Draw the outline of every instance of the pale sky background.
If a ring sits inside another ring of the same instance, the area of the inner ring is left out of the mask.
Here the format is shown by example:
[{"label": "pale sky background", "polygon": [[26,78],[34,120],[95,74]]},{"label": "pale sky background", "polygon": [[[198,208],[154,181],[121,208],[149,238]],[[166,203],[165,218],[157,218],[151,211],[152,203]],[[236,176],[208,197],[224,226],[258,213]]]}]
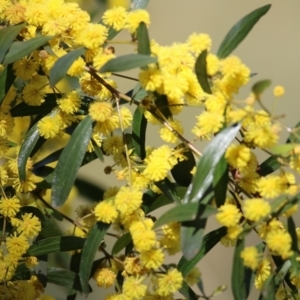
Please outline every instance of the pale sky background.
[{"label": "pale sky background", "polygon": [[[274,1],[253,0],[249,1],[233,0],[150,0],[148,10],[151,16],[150,37],[155,39],[159,44],[166,45],[176,42],[184,42],[191,33],[196,32],[209,34],[213,41],[212,53],[215,53],[223,38],[230,28],[241,18],[253,10],[266,4],[272,4],[270,11],[256,25],[248,36],[234,52],[252,71],[259,74],[252,79],[252,83],[264,79],[272,79],[273,87],[278,84],[283,85],[286,90],[286,95],[280,100],[276,110],[278,115],[285,113],[287,117],[282,120],[285,125],[293,127],[300,119],[299,91],[300,83],[299,75],[300,65],[300,39],[299,35],[300,23],[300,1],[295,0],[281,1]],[[207,294],[211,293],[216,287],[222,284],[228,284],[228,290],[216,299],[229,300],[233,299],[230,286],[233,248],[228,248],[218,245],[199,264],[203,276],[204,286]],[[113,175],[107,176],[102,173],[105,164],[97,161],[84,167],[80,173],[98,184],[102,184],[104,179],[106,185],[111,185]],[[93,293],[87,298],[93,300],[104,300],[104,290],[95,288]],[[263,101],[268,107],[272,106],[272,87],[263,96]],[[190,129],[196,120],[191,116],[191,110],[182,117]],[[118,88],[125,93],[131,88],[132,84],[121,82]],[[252,84],[251,82],[237,99],[242,99],[250,92]],[[214,221],[210,221],[208,226],[207,231],[214,229],[217,225]],[[130,49],[122,49],[118,45],[117,49],[118,53],[130,52]],[[252,294],[249,299],[258,299],[258,294]],[[148,138],[149,144],[156,142]],[[180,256],[173,259],[177,262]],[[286,138],[286,133],[283,129],[283,134]],[[78,295],[78,299],[85,299]]]}]

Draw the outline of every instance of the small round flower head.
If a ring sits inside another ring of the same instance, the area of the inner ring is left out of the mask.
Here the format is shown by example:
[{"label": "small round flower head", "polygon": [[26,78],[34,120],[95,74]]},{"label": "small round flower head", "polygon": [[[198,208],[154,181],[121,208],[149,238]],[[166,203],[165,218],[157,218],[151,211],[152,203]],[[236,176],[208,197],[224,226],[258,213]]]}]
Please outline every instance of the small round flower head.
[{"label": "small round flower head", "polygon": [[199,281],[200,283],[201,278],[201,274],[200,270],[196,267],[194,268],[186,275],[185,280],[190,286],[198,283]]},{"label": "small round flower head", "polygon": [[104,24],[109,26],[118,31],[122,30],[125,26],[126,24],[127,12],[124,7],[118,6],[108,10],[103,14],[102,19]]},{"label": "small round flower head", "polygon": [[260,194],[263,197],[267,199],[271,199],[276,197],[280,195],[284,191],[284,187],[282,183],[281,177],[278,175],[270,175],[266,177],[261,177],[257,182],[257,190]]},{"label": "small round flower head", "polygon": [[130,297],[130,299],[136,300],[143,299],[145,295],[147,290],[147,286],[141,283],[144,279],[144,277],[138,277],[140,276],[134,277],[136,276],[130,276],[125,279],[123,286],[123,294],[126,296]]},{"label": "small round flower head", "polygon": [[100,122],[104,122],[105,121],[111,117],[113,113],[113,108],[111,104],[112,103],[104,102],[95,102],[91,104],[89,110],[89,114],[93,120]]},{"label": "small round flower head", "polygon": [[147,251],[142,251],[140,255],[141,262],[143,266],[144,266],[148,269],[155,269],[159,268],[162,264],[164,260],[164,255],[163,251],[159,248],[153,248]]},{"label": "small round flower head", "polygon": [[[176,134],[166,127],[162,127],[160,130],[160,137],[161,137],[163,141],[171,143],[177,143],[178,139]],[[173,129],[180,134],[183,134],[183,127],[180,121],[178,120],[172,120],[174,121],[170,121],[169,123],[172,128]]]},{"label": "small round flower head", "polygon": [[40,135],[46,139],[53,138],[57,136],[59,134],[60,130],[60,124],[58,121],[57,117],[53,116],[45,116],[45,117],[41,119],[38,123],[37,127],[40,134]]},{"label": "small round flower head", "polygon": [[39,64],[35,61],[32,59],[24,58],[14,62],[13,67],[13,68],[15,71],[16,76],[26,81],[30,80],[37,71],[39,67]]},{"label": "small round flower head", "polygon": [[14,254],[21,256],[22,255],[26,252],[29,247],[29,244],[26,237],[23,235],[18,236],[15,234],[13,235],[8,237],[6,241],[6,246],[9,253]]},{"label": "small round flower head", "polygon": [[17,226],[17,231],[18,233],[23,235],[28,238],[32,238],[36,237],[41,230],[41,223],[38,218],[30,213],[26,213],[22,215],[22,221],[21,219],[18,228]]},{"label": "small round flower head", "polygon": [[183,279],[181,272],[180,272],[176,269],[171,269],[173,270],[169,270],[166,274],[160,275],[157,281],[158,289],[157,287],[156,293],[161,296],[167,296],[179,290],[182,285]]},{"label": "small round flower head", "polygon": [[235,168],[240,169],[246,168],[251,158],[251,150],[247,146],[243,144],[238,144],[240,145],[230,145],[227,150],[225,154],[225,157],[231,166]]},{"label": "small round flower head", "polygon": [[275,86],[273,90],[273,95],[276,97],[280,97],[284,95],[285,91],[284,87],[279,85],[277,86]]},{"label": "small round flower head", "polygon": [[260,263],[257,269],[255,279],[255,287],[259,290],[261,290],[266,279],[270,276],[271,272],[271,266],[270,261],[267,257],[260,262]]},{"label": "small round flower head", "polygon": [[15,197],[9,198],[2,198],[0,201],[0,214],[4,216],[5,217],[13,217],[19,212],[21,205],[20,207],[20,202],[18,198],[14,196]]},{"label": "small round flower head", "polygon": [[22,98],[26,104],[34,106],[39,106],[45,101],[44,99],[46,92],[46,90],[31,83],[26,85],[25,86],[22,92]]},{"label": "small round flower head", "polygon": [[292,239],[289,233],[283,230],[273,230],[268,233],[266,237],[266,241],[267,245],[271,251],[280,256],[284,259],[286,259],[291,256],[294,253],[291,251]]},{"label": "small round flower head", "polygon": [[218,209],[218,213],[216,214],[216,218],[219,223],[224,226],[229,227],[237,225],[241,217],[241,213],[240,212],[236,206],[232,204],[224,204]]},{"label": "small round flower head", "polygon": [[78,77],[83,74],[83,73],[85,70],[85,60],[84,62],[83,58],[79,57],[79,58],[75,60],[67,72],[68,75],[74,77]]},{"label": "small round flower head", "polygon": [[58,107],[59,107],[62,112],[69,114],[74,114],[80,107],[81,102],[80,95],[75,91],[71,91],[63,96],[61,99],[57,100]]},{"label": "small round flower head", "polygon": [[155,65],[148,65],[150,66],[146,69],[141,70],[139,74],[139,80],[142,86],[148,91],[155,91],[162,87],[163,79],[160,69]]},{"label": "small round flower head", "polygon": [[112,223],[117,219],[118,215],[118,213],[113,203],[113,201],[108,200],[104,200],[99,203],[98,203],[94,209],[94,211],[97,221],[100,221],[106,223]]},{"label": "small round flower head", "polygon": [[145,10],[139,9],[128,12],[126,28],[129,30],[130,33],[134,34],[136,31],[140,23],[143,22],[149,27],[150,21],[149,13]]},{"label": "small round flower head", "polygon": [[110,287],[115,283],[116,275],[110,268],[100,268],[94,273],[93,277],[99,287],[109,288]]},{"label": "small round flower head", "polygon": [[190,35],[187,42],[192,52],[193,52],[197,55],[201,53],[201,52],[205,50],[210,51],[212,45],[212,41],[209,35],[201,33],[200,34],[192,33],[194,34]]},{"label": "small round flower head", "polygon": [[262,199],[258,198],[254,198],[252,199],[248,199],[244,201],[243,210],[244,208],[244,215],[248,220],[253,221],[258,221],[262,218],[267,216],[271,211],[271,206],[269,203]]},{"label": "small round flower head", "polygon": [[246,247],[241,253],[241,257],[245,266],[250,268],[250,269],[254,270],[258,267],[259,263],[260,254],[258,252],[256,247],[252,246],[253,247]]}]

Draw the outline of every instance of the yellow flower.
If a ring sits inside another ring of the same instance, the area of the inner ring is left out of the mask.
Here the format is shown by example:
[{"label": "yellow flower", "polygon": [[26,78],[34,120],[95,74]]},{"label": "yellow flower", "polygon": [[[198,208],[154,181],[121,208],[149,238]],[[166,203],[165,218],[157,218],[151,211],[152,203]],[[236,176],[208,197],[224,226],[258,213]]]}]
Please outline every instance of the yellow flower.
[{"label": "yellow flower", "polygon": [[161,296],[167,296],[179,290],[182,285],[183,279],[181,272],[180,272],[176,269],[171,269],[173,270],[169,270],[166,274],[160,275],[157,281],[158,287],[156,291],[157,294]]},{"label": "yellow flower", "polygon": [[258,221],[262,218],[267,216],[271,211],[271,206],[269,203],[262,199],[258,198],[251,198],[253,199],[248,199],[244,201],[243,210],[244,208],[244,216],[251,221],[253,221],[257,222]]},{"label": "yellow flower", "polygon": [[230,145],[227,150],[225,154],[225,157],[230,165],[238,169],[242,169],[247,167],[249,162],[251,158],[251,150],[247,146],[243,144],[238,144],[240,145]]},{"label": "yellow flower", "polygon": [[273,90],[273,95],[276,97],[280,97],[284,95],[285,91],[284,87],[279,85],[277,86],[275,86]]},{"label": "yellow flower", "polygon": [[141,70],[139,74],[139,80],[141,84],[146,90],[151,91],[155,91],[162,87],[163,78],[160,69],[155,65],[150,65],[147,69]]},{"label": "yellow flower", "polygon": [[282,185],[282,181],[280,176],[278,175],[270,175],[266,177],[261,177],[257,182],[257,190],[260,194],[263,197],[269,199],[274,198],[278,196],[283,192],[284,192],[284,186]]},{"label": "yellow flower", "polygon": [[29,244],[26,237],[23,235],[18,236],[15,234],[13,235],[8,237],[6,241],[6,246],[8,250],[9,253],[19,255],[20,257],[26,252],[29,247]]},{"label": "yellow flower", "polygon": [[216,218],[219,223],[224,226],[229,227],[237,225],[241,217],[241,213],[240,212],[236,206],[232,204],[224,204],[226,205],[222,205],[218,210],[218,213],[216,214]]},{"label": "yellow flower", "polygon": [[30,257],[26,257],[26,259],[25,263],[26,267],[30,269],[37,265],[38,263],[38,261],[37,257],[33,256],[28,256]]},{"label": "yellow flower", "polygon": [[253,247],[246,247],[241,253],[241,257],[245,266],[250,268],[253,270],[254,270],[258,267],[259,263],[259,259],[261,255],[258,252],[256,247],[252,246]]},{"label": "yellow flower", "polygon": [[89,110],[89,114],[93,120],[100,122],[104,122],[105,121],[111,117],[113,113],[113,108],[111,104],[112,103],[104,102],[95,102],[91,104]]},{"label": "yellow flower", "polygon": [[199,137],[205,136],[209,134],[213,134],[216,133],[222,128],[224,120],[224,116],[220,113],[204,111],[204,112],[200,114],[197,118],[198,120],[196,125],[197,126],[193,128],[192,132]]},{"label": "yellow flower", "polygon": [[[176,134],[166,127],[162,127],[159,132],[161,137],[163,141],[170,143],[177,143],[178,139]],[[177,132],[182,135],[183,133],[183,127],[180,121],[178,120],[171,120],[173,121],[169,121],[170,126]]]},{"label": "yellow flower", "polygon": [[58,122],[58,118],[55,116],[45,116],[45,117],[41,119],[38,123],[37,127],[40,134],[40,135],[46,139],[53,138],[57,136],[59,134],[60,130],[60,123]]},{"label": "yellow flower", "polygon": [[79,33],[77,40],[78,43],[89,49],[95,49],[99,48],[103,45],[106,40],[108,32],[106,27],[103,25],[99,24],[87,23],[83,30]]},{"label": "yellow flower", "polygon": [[164,234],[162,238],[159,241],[161,245],[168,253],[168,254],[173,255],[180,251],[181,247],[180,241],[180,232],[181,224],[177,222],[173,222],[166,225],[162,226],[162,230]]},{"label": "yellow flower", "polygon": [[93,277],[99,287],[109,288],[110,287],[115,283],[116,278],[116,274],[109,268],[100,268],[94,273]]},{"label": "yellow flower", "polygon": [[26,81],[30,80],[37,71],[39,67],[39,64],[35,61],[33,59],[23,58],[13,63],[13,69],[14,69],[17,76],[18,77]]},{"label": "yellow flower", "polygon": [[14,196],[15,197],[9,198],[2,198],[0,201],[0,213],[5,217],[14,217],[19,211],[21,206],[18,198]]},{"label": "yellow flower", "polygon": [[142,192],[134,188],[124,186],[122,187],[121,187],[117,194],[115,198],[115,204],[116,208],[120,211],[121,215],[124,215],[129,214],[133,212],[137,209],[139,208],[142,203]]},{"label": "yellow flower", "polygon": [[209,52],[211,48],[212,44],[212,41],[209,35],[201,33],[200,34],[192,33],[194,34],[190,35],[187,42],[192,52],[193,52],[197,55],[199,55],[202,51],[206,50]]},{"label": "yellow flower", "polygon": [[25,86],[22,92],[22,97],[25,103],[29,104],[27,105],[37,106],[41,105],[45,100],[44,99],[46,92],[45,88],[40,87],[35,85],[31,83],[26,85]]},{"label": "yellow flower", "polygon": [[30,213],[26,213],[22,215],[22,219],[19,224],[17,230],[18,233],[28,238],[33,238],[38,235],[38,234],[41,230],[41,223],[38,218]]},{"label": "yellow flower", "polygon": [[123,286],[123,294],[126,296],[130,297],[130,299],[137,299],[135,300],[143,299],[146,293],[147,287],[146,285],[140,283],[144,280],[144,277],[140,277],[130,276],[125,279]]},{"label": "yellow flower", "polygon": [[127,15],[127,12],[124,7],[119,6],[108,10],[106,10],[102,17],[103,23],[113,28],[117,31],[119,31],[123,29],[125,27]]},{"label": "yellow flower", "polygon": [[267,246],[269,247],[271,251],[280,256],[284,259],[286,259],[292,255],[293,253],[291,250],[292,239],[289,233],[282,230],[272,230],[267,234],[266,239]]},{"label": "yellow flower", "polygon": [[81,102],[80,96],[76,91],[72,91],[70,92],[65,94],[61,99],[57,100],[58,107],[59,107],[62,112],[69,114],[73,114],[79,110]]},{"label": "yellow flower", "polygon": [[5,114],[1,112],[0,113],[0,136],[6,137],[8,135],[13,131],[14,127],[14,121],[13,117],[9,114]]},{"label": "yellow flower", "polygon": [[185,280],[190,286],[198,283],[199,281],[200,283],[201,278],[201,274],[200,270],[196,267],[195,267],[186,275]]},{"label": "yellow flower", "polygon": [[104,200],[99,203],[98,203],[94,209],[94,211],[97,221],[100,221],[106,223],[110,223],[114,222],[117,218],[118,217],[118,213],[112,201],[106,200]]},{"label": "yellow flower", "polygon": [[150,23],[150,18],[148,12],[145,10],[139,9],[135,9],[137,10],[130,11],[128,14],[126,25],[126,27],[129,31],[129,32],[133,34],[137,29],[140,23],[143,22],[148,26]]},{"label": "yellow flower", "polygon": [[261,290],[266,279],[270,276],[271,272],[271,265],[269,259],[265,258],[260,263],[257,269],[256,275],[255,278],[255,287],[259,290]]},{"label": "yellow flower", "polygon": [[79,77],[85,70],[85,60],[84,62],[83,58],[80,57],[76,60],[75,60],[67,72],[67,74],[73,77]]},{"label": "yellow flower", "polygon": [[140,255],[141,263],[148,269],[155,269],[159,268],[162,264],[164,260],[164,255],[163,251],[159,248],[153,248],[147,251],[142,251]]}]

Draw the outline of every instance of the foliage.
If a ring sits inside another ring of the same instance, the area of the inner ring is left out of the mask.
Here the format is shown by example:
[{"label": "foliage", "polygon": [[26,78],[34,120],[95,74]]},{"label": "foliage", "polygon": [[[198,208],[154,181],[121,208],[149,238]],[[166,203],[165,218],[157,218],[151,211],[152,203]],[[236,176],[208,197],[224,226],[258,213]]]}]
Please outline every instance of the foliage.
[{"label": "foliage", "polygon": [[[4,1],[0,6],[0,152],[2,164],[0,168],[2,241],[0,261],[0,293],[9,299],[53,299],[43,291],[48,282],[69,288],[67,299],[75,299],[77,293],[90,294],[90,280],[95,280],[100,290],[114,285],[116,293],[106,299],[171,299],[178,292],[188,299],[210,299],[225,290],[222,285],[210,295],[205,294],[197,264],[218,243],[235,248],[231,279],[233,296],[238,300],[247,298],[253,286],[261,292],[260,299],[297,299],[299,284],[299,231],[293,219],[300,199],[299,186],[294,175],[300,171],[298,123],[285,144],[279,144],[280,120],[272,115],[262,102],[263,93],[271,84],[270,79],[254,83],[248,98],[237,102],[235,96],[241,87],[248,84],[252,76],[250,69],[231,53],[244,39],[262,16],[268,12],[270,5],[266,5],[251,12],[235,24],[225,37],[216,55],[210,52],[211,40],[208,34],[191,34],[185,43],[178,43],[165,47],[149,39],[149,16],[145,8],[148,1],[134,0],[128,10],[121,6],[107,10],[98,23],[92,23],[88,14],[75,3],[60,1]],[[110,186],[104,191],[92,183],[76,178],[79,167],[97,159],[105,163],[109,155],[115,163],[105,167],[105,173],[119,180],[119,187]],[[184,137],[184,125],[177,117],[186,106],[193,106],[197,112],[192,142]],[[121,30],[128,31],[133,53],[122,56],[115,56],[113,45]],[[162,144],[156,148],[146,143],[148,126],[156,125]],[[116,88],[116,75],[138,82],[133,90],[124,93]],[[261,240],[261,244],[246,247],[246,238],[253,231]],[[215,218],[222,226],[206,234],[207,218]],[[91,201],[74,209],[73,200],[78,194]],[[181,251],[183,255],[178,263],[165,263],[165,258]],[[171,203],[165,213],[156,219],[152,212]],[[138,68],[136,79],[118,73]],[[263,162],[258,161],[256,148],[270,156]],[[116,239],[111,250],[105,243],[107,235]],[[284,95],[283,87],[275,86],[274,98]],[[203,152],[199,150],[203,139],[210,140]],[[72,229],[66,233],[64,223],[71,223]],[[134,115],[129,109],[134,106]]]}]

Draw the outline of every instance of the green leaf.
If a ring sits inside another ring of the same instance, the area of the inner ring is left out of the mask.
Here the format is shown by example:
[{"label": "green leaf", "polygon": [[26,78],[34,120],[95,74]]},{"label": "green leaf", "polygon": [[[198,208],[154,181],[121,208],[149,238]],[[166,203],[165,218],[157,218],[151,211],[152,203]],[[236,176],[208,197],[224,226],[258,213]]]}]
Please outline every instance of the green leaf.
[{"label": "green leaf", "polygon": [[243,260],[241,257],[241,252],[243,251],[244,247],[244,239],[238,239],[237,242],[234,254],[232,272],[232,276],[231,280],[232,290],[234,297],[235,300],[247,299],[246,288],[245,272],[245,268],[243,264]]},{"label": "green leaf", "polygon": [[21,145],[19,153],[17,163],[18,161],[18,169],[19,177],[20,181],[25,181],[26,179],[26,167],[27,161],[40,136],[37,126],[38,122],[27,132],[26,136]]},{"label": "green leaf", "polygon": [[184,296],[186,300],[196,300],[200,298],[195,294],[195,293],[187,284],[184,280],[182,283],[181,289],[180,287],[179,292]]},{"label": "green leaf", "polygon": [[47,274],[48,282],[70,289],[74,289],[80,291],[81,291],[79,276],[75,273],[69,270],[65,269],[52,267],[47,269]]},{"label": "green leaf", "polygon": [[131,10],[141,9],[145,9],[147,6],[149,2],[149,0],[131,0]]},{"label": "green leaf", "polygon": [[175,186],[168,178],[163,179],[163,180],[155,182],[155,185],[161,190],[163,194],[167,197],[174,203],[181,203],[181,200],[178,194],[177,193]]},{"label": "green leaf", "polygon": [[132,241],[132,237],[131,237],[130,233],[126,233],[119,237],[113,247],[112,251],[112,255],[116,255],[117,254],[123,249]]},{"label": "green leaf", "polygon": [[[166,119],[172,119],[172,115],[171,111],[169,107],[169,104],[168,99],[166,95],[160,95],[156,98],[155,103],[156,107],[157,107],[162,114],[163,114]],[[150,111],[151,113],[153,112],[151,111]],[[155,114],[154,115],[155,117]]]},{"label": "green leaf", "polygon": [[199,262],[220,240],[223,236],[225,236],[227,232],[227,228],[226,227],[222,227],[220,228],[212,231],[205,235],[200,249],[198,253],[191,260],[187,260],[184,256],[182,256],[178,264],[178,269],[182,274],[184,278]]},{"label": "green leaf", "polygon": [[165,224],[167,224],[171,222],[178,222],[191,221],[196,219],[201,219],[206,218],[211,215],[216,213],[217,209],[212,206],[207,205],[203,205],[198,203],[193,202],[193,203],[180,204],[170,209],[166,212],[155,222],[154,227],[155,228],[157,228]]},{"label": "green leaf", "polygon": [[85,155],[87,146],[90,141],[92,133],[92,119],[87,115],[79,124],[74,131],[68,143],[59,158],[57,166],[54,172],[52,184],[52,203],[54,207],[60,206],[64,204],[67,199],[73,185],[79,168]]},{"label": "green leaf", "polygon": [[266,280],[263,285],[263,290],[259,298],[259,300],[273,300],[277,298],[275,296],[277,289],[274,278],[276,277],[274,276],[276,275],[272,274]]},{"label": "green leaf", "polygon": [[29,256],[36,256],[66,251],[71,251],[78,250],[82,249],[86,240],[85,238],[82,238],[74,236],[56,236],[58,237],[53,237],[44,239],[37,242],[37,244],[34,244],[28,249],[27,254]]},{"label": "green leaf", "polygon": [[144,115],[144,111],[138,106],[135,111],[133,116],[132,129],[132,140],[135,151],[136,154],[143,160],[146,156],[146,151],[145,144],[146,136],[147,120]]},{"label": "green leaf", "polygon": [[62,236],[62,231],[58,226],[56,222],[55,222],[53,218],[46,218],[46,220],[42,222],[42,229],[40,233],[40,236],[44,238],[57,237]]},{"label": "green leaf", "polygon": [[139,54],[151,55],[150,41],[146,24],[143,22],[141,22],[137,30],[138,51]]},{"label": "green leaf", "polygon": [[[3,69],[0,75],[0,105],[8,92],[12,85],[15,80],[16,76],[14,72],[12,64],[9,64]],[[10,112],[11,114],[11,111]]]},{"label": "green leaf", "polygon": [[95,153],[101,162],[105,162],[104,161],[103,153],[101,149],[92,138],[92,143],[94,150]]},{"label": "green leaf", "polygon": [[79,275],[83,293],[85,294],[89,293],[89,287],[88,282],[90,278],[91,272],[92,267],[96,252],[97,252],[98,248],[102,241],[106,232],[110,225],[99,222],[93,226],[88,235],[86,241],[82,250]]},{"label": "green leaf", "polygon": [[218,207],[219,207],[225,203],[226,197],[227,187],[229,180],[228,169],[228,165],[226,160],[224,156],[222,156],[220,160],[216,166],[213,177],[213,183],[215,198],[217,206]]},{"label": "green leaf", "polygon": [[213,94],[212,93],[208,79],[207,72],[207,64],[206,60],[207,54],[207,50],[206,50],[202,52],[201,53],[198,57],[195,64],[195,72],[199,83],[203,90],[204,91],[209,94]]},{"label": "green leaf", "polygon": [[281,166],[280,162],[279,162],[277,157],[275,156],[271,156],[263,162],[259,167],[259,174],[262,176],[267,176],[267,175],[272,173],[279,169]]},{"label": "green leaf", "polygon": [[[184,152],[184,156],[187,158],[184,160],[180,161],[172,168],[171,173],[173,177],[177,184],[181,186],[188,187],[190,184],[192,180],[193,176],[191,173],[192,169],[195,167],[196,163],[193,153],[190,149],[188,149]],[[181,148],[185,145],[181,144],[174,149],[176,150]]]},{"label": "green leaf", "polygon": [[148,65],[148,64],[155,63],[157,62],[157,58],[149,56],[150,55],[136,54],[129,54],[127,55],[119,56],[119,57],[109,60],[99,71],[100,73],[111,72],[117,72],[130,70],[135,68],[144,67]]},{"label": "green leaf", "polygon": [[288,156],[293,149],[294,149],[297,144],[295,143],[286,143],[288,144],[277,145],[271,148],[271,152],[275,155],[286,156]]},{"label": "green leaf", "polygon": [[220,58],[226,58],[243,40],[248,34],[261,17],[267,13],[271,6],[272,5],[266,5],[262,7],[255,10],[248,14],[235,24],[230,30],[225,37],[220,46],[217,52],[217,56]]},{"label": "green leaf", "polygon": [[23,28],[24,28],[26,24],[23,23],[15,26],[9,26],[4,28],[0,30],[0,64],[1,64],[7,52],[14,40],[18,35],[22,29]]},{"label": "green leaf", "polygon": [[102,199],[103,195],[105,190],[104,190],[96,185],[85,179],[81,178],[76,178],[74,184],[78,191],[80,195],[90,200],[95,201],[99,201],[99,199]]},{"label": "green leaf", "polygon": [[86,49],[82,47],[75,50],[71,51],[58,59],[53,66],[50,71],[50,79],[49,77],[50,86],[53,87],[65,76],[69,69],[72,65],[74,61],[84,54],[85,50]]},{"label": "green leaf", "polygon": [[24,102],[21,102],[15,106],[11,109],[11,115],[14,117],[32,116],[37,115],[46,115],[52,111],[57,105],[57,101],[60,97],[60,94],[53,94],[55,93],[47,94],[44,99],[46,101],[39,106],[33,106],[29,105]]},{"label": "green leaf", "polygon": [[218,163],[224,154],[227,148],[233,140],[238,132],[241,126],[242,125],[238,124],[225,129],[218,133],[205,149],[196,169],[196,173],[193,180],[189,193],[186,194],[184,201],[187,202],[197,202],[201,200],[207,190],[211,185],[213,181],[213,177],[214,171]]},{"label": "green leaf", "polygon": [[14,42],[10,48],[9,52],[7,54],[4,59],[3,64],[9,64],[14,62],[30,54],[35,50],[46,44],[49,40],[53,38],[54,37],[46,36],[42,36],[27,40],[29,41],[18,42]]},{"label": "green leaf", "polygon": [[266,89],[271,85],[271,80],[262,80],[256,83],[252,86],[252,91],[256,97],[258,99],[259,99],[261,95],[265,90]]}]

